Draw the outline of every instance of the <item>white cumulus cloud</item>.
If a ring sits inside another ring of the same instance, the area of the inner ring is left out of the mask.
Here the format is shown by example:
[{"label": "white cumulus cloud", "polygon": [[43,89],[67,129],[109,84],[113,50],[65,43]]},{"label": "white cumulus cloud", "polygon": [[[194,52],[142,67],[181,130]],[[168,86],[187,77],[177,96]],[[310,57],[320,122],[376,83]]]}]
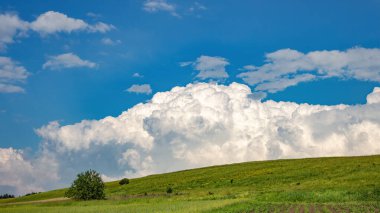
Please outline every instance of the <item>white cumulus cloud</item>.
[{"label": "white cumulus cloud", "polygon": [[0,14],[0,50],[5,48],[7,44],[13,43],[15,37],[25,34],[28,30],[32,30],[41,34],[42,35],[52,34],[62,32],[70,33],[76,31],[98,32],[103,33],[107,32],[111,30],[116,29],[115,26],[101,22],[98,22],[94,24],[89,24],[83,20],[70,17],[65,14],[59,12],[53,11],[48,11],[44,13],[39,15],[34,21],[30,22],[24,21],[19,18],[17,14],[7,13]]},{"label": "white cumulus cloud", "polygon": [[14,42],[14,38],[18,35],[22,35],[28,28],[28,23],[22,20],[15,14],[6,13],[4,14],[0,14],[0,50],[4,50],[7,44],[10,44]]},{"label": "white cumulus cloud", "polygon": [[182,67],[185,67],[191,65],[192,65],[195,70],[199,71],[199,72],[196,76],[196,78],[198,78],[202,80],[210,79],[217,80],[228,78],[229,76],[225,69],[225,67],[229,65],[229,64],[228,60],[222,57],[210,56],[208,56],[202,55],[192,62],[191,61],[181,62],[178,64]]},{"label": "white cumulus cloud", "polygon": [[42,14],[34,21],[30,23],[30,28],[35,31],[43,35],[56,33],[63,32],[70,33],[74,31],[80,31],[99,32],[103,33],[111,30],[115,28],[113,25],[106,24],[102,22],[99,22],[93,25],[91,25],[82,20],[69,17],[65,14],[53,11],[49,11]]},{"label": "white cumulus cloud", "polygon": [[0,191],[3,192],[19,195],[32,192],[39,192],[56,185],[57,181],[59,180],[58,173],[58,165],[55,160],[51,155],[47,154],[43,154],[38,158],[33,160],[29,160],[25,159],[23,151],[10,148],[0,148]]},{"label": "white cumulus cloud", "polygon": [[36,20],[31,23],[31,29],[38,32],[42,34],[49,34],[59,32],[67,32],[69,33],[73,31],[80,30],[85,30],[88,26],[88,24],[82,20],[69,17],[67,15],[57,12],[53,11],[49,11],[40,15]]},{"label": "white cumulus cloud", "polygon": [[98,65],[96,63],[86,60],[84,60],[80,58],[76,55],[72,53],[64,53],[66,54],[61,54],[56,56],[52,56],[42,65],[43,69],[50,69],[55,70],[71,68],[85,67],[90,68],[94,68]]},{"label": "white cumulus cloud", "polygon": [[[105,168],[98,167],[107,177],[136,176],[211,165],[258,160],[327,156],[366,155],[380,153],[380,102],[373,101],[375,95],[380,89],[376,88],[368,97],[372,104],[352,106],[346,105],[327,106],[268,101],[262,102],[252,98],[251,90],[245,85],[234,83],[228,86],[204,83],[190,84],[185,87],[175,87],[171,91],[156,93],[150,102],[134,106],[117,117],[109,117],[99,120],[85,120],[79,123],[62,126],[58,122],[53,122],[36,130],[40,136],[64,156],[64,152],[82,159],[85,152],[90,157],[98,156],[96,162],[107,161],[108,169],[114,168],[106,173]],[[68,165],[74,167],[78,165]]]},{"label": "white cumulus cloud", "polygon": [[[99,120],[86,120],[68,125],[62,125],[54,121],[36,130],[37,134],[42,138],[42,153],[36,158],[25,158],[20,150],[2,149],[3,153],[0,162],[0,175],[7,174],[0,186],[4,189],[20,190],[25,186],[34,187],[28,190],[46,189],[53,186],[47,186],[33,178],[45,180],[46,173],[37,172],[44,167],[52,168],[56,176],[51,181],[60,186],[69,184],[78,172],[91,168],[100,171],[108,181],[123,177],[132,177],[212,165],[259,160],[329,156],[343,156],[380,154],[380,88],[376,88],[367,97],[368,104],[358,105],[336,105],[332,106],[300,104],[290,102],[258,101],[247,85],[233,83],[227,86],[208,83],[198,83],[180,87],[175,87],[169,91],[156,93],[149,102],[138,104],[115,117],[109,116]],[[13,158],[6,157],[12,153]]]},{"label": "white cumulus cloud", "polygon": [[25,21],[19,18],[18,14],[10,13],[0,13],[0,50],[5,50],[7,44],[14,43],[16,38],[24,36],[30,31],[34,31],[40,33],[41,35],[45,35],[63,32],[70,33],[76,31],[97,32],[104,33],[117,28],[115,26],[101,22],[98,22],[94,24],[89,24],[83,20],[70,17],[65,14],[59,12],[53,11],[49,11],[39,15],[34,21],[30,22]]},{"label": "white cumulus cloud", "polygon": [[366,99],[367,100],[367,104],[375,104],[380,103],[380,89],[379,87],[375,87],[377,88],[374,88],[373,92],[368,95]]},{"label": "white cumulus cloud", "polygon": [[266,54],[266,63],[261,66],[248,65],[243,68],[247,71],[237,75],[245,82],[255,87],[255,90],[268,92],[272,93],[283,90],[288,87],[296,85],[299,83],[335,77],[342,79],[355,79],[365,81],[371,81],[380,82],[380,49],[376,48],[368,48],[355,47],[344,51],[334,50],[312,51],[307,53],[303,53],[296,50],[288,49],[283,49],[270,53]]},{"label": "white cumulus cloud", "polygon": [[133,93],[147,94],[151,94],[152,92],[151,86],[148,84],[143,84],[141,85],[135,84],[133,85],[125,91]]}]

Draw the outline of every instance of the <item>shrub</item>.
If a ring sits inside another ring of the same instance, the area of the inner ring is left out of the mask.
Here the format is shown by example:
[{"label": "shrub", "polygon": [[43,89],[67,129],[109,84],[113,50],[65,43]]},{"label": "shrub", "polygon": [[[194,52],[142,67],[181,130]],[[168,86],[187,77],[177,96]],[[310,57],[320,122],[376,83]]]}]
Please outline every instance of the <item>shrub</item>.
[{"label": "shrub", "polygon": [[70,188],[66,191],[65,196],[70,198],[84,200],[101,199],[105,199],[105,195],[104,190],[105,186],[100,176],[96,171],[92,170],[88,170],[77,175],[77,179],[73,182]]},{"label": "shrub", "polygon": [[129,184],[129,179],[128,178],[124,178],[120,180],[119,183],[121,185]]},{"label": "shrub", "polygon": [[170,186],[168,186],[166,192],[169,194],[171,194],[173,191],[172,187]]},{"label": "shrub", "polygon": [[42,192],[33,192],[25,194],[25,196],[28,196],[41,193]]}]

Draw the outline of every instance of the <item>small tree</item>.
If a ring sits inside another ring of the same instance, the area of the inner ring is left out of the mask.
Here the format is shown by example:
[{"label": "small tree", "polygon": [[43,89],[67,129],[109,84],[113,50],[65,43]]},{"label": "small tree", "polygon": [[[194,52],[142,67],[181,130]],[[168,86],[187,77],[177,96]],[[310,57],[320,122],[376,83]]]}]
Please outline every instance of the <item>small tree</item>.
[{"label": "small tree", "polygon": [[100,176],[100,174],[93,170],[88,170],[77,175],[77,179],[73,182],[70,188],[66,191],[65,196],[71,198],[83,200],[101,199],[105,199],[105,195],[104,190],[105,186]]},{"label": "small tree", "polygon": [[170,186],[168,186],[166,192],[169,194],[171,194],[173,191],[172,187]]},{"label": "small tree", "polygon": [[119,183],[121,185],[129,184],[129,179],[128,178],[124,178],[120,180]]}]

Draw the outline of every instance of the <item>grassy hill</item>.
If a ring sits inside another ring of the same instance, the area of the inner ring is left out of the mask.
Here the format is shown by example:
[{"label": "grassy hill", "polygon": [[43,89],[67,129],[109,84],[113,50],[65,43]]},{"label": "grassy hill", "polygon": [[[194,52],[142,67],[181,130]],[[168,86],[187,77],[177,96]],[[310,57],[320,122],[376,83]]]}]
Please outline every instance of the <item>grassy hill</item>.
[{"label": "grassy hill", "polygon": [[[0,200],[0,212],[106,212],[197,212],[201,211],[222,212],[240,212],[244,211],[267,212],[271,210],[274,212],[287,209],[294,212],[338,212],[342,209],[349,209],[353,212],[361,212],[366,211],[375,212],[380,209],[380,156],[367,156],[363,157],[340,157],[268,161],[243,163],[210,167],[195,169],[131,179],[129,185],[119,186],[118,181],[106,183],[106,192],[107,200],[101,201],[74,201],[70,200],[38,203],[43,200],[63,197],[65,189],[56,190],[33,195],[10,199]],[[168,186],[173,187],[173,193],[167,195],[166,190]],[[24,203],[27,201],[34,201],[37,203]]]}]

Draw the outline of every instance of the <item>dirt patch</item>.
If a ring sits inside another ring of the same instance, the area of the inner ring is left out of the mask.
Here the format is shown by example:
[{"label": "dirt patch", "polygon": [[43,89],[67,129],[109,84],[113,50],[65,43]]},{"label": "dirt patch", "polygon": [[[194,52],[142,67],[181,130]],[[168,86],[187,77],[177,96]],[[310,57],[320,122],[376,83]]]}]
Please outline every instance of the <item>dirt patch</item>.
[{"label": "dirt patch", "polygon": [[309,212],[311,213],[315,213],[315,209],[314,205],[310,205],[309,208]]},{"label": "dirt patch", "polygon": [[43,203],[56,202],[70,200],[70,198],[62,197],[58,197],[60,198],[55,198],[43,200],[30,201],[16,202],[0,204],[1,205],[10,205],[27,204]]},{"label": "dirt patch", "polygon": [[299,208],[299,213],[304,213],[305,211],[305,209],[303,205],[302,204]]},{"label": "dirt patch", "polygon": [[324,212],[323,207],[322,205],[317,205],[318,212],[322,212],[320,213]]},{"label": "dirt patch", "polygon": [[295,213],[295,206],[291,206],[289,210],[289,213]]}]

